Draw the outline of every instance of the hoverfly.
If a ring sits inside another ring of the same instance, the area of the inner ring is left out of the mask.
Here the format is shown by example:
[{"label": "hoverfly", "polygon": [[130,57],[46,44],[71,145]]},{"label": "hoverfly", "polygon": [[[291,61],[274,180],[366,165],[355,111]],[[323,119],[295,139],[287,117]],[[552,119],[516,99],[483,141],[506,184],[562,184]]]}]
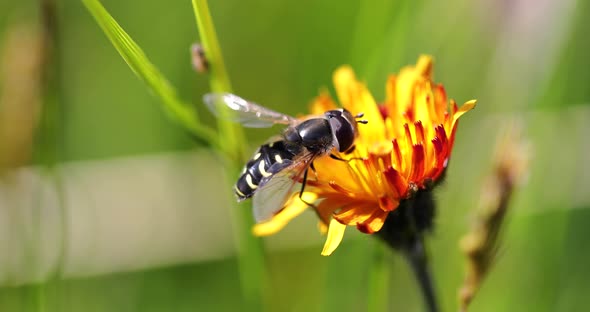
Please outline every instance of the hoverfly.
[{"label": "hoverfly", "polygon": [[354,141],[358,134],[357,123],[367,124],[367,120],[359,120],[363,115],[362,113],[355,116],[345,109],[339,109],[327,111],[322,115],[301,120],[269,109],[230,93],[209,93],[204,96],[204,102],[214,114],[219,115],[220,106],[225,106],[233,111],[233,120],[240,123],[246,127],[259,128],[270,127],[276,124],[288,125],[280,136],[275,137],[259,147],[245,166],[234,188],[235,194],[240,202],[253,196],[253,211],[256,222],[261,222],[269,219],[281,209],[294,192],[294,188],[297,183],[301,183],[299,194],[300,199],[305,187],[309,168],[315,171],[313,161],[319,157],[330,155],[337,160],[346,161],[331,153],[333,149],[343,153],[350,152],[354,149]]}]

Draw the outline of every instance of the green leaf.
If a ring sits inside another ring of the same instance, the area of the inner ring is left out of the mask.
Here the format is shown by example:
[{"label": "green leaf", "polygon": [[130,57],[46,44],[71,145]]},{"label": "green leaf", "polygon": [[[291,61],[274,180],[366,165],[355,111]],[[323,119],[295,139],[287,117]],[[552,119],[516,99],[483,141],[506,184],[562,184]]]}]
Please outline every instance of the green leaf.
[{"label": "green leaf", "polygon": [[85,6],[95,19],[105,34],[131,69],[141,80],[145,82],[150,90],[162,100],[163,108],[172,120],[180,124],[189,131],[199,140],[213,146],[217,145],[216,133],[211,129],[203,125],[199,122],[197,112],[191,105],[184,102],[178,98],[175,90],[161,73],[149,60],[143,51],[121,27],[101,4],[99,0],[82,0]]}]

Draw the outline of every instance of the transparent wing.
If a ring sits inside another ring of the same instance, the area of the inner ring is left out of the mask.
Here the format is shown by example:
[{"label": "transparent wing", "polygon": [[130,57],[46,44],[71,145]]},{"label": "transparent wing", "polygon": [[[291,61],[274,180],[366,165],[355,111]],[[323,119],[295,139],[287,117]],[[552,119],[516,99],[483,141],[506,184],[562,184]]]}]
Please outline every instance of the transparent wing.
[{"label": "transparent wing", "polygon": [[203,100],[211,112],[217,116],[221,116],[220,111],[224,105],[234,112],[232,119],[246,127],[261,128],[269,127],[275,124],[294,124],[297,120],[292,117],[269,109],[252,102],[250,102],[240,97],[230,93],[209,93],[204,95]]},{"label": "transparent wing", "polygon": [[[305,171],[317,155],[310,154],[302,157],[288,167],[271,176],[268,181],[262,181],[259,188],[253,197],[253,212],[256,223],[268,220],[275,214],[282,209],[287,201],[293,193],[300,191],[300,181]],[[272,166],[268,170],[273,170]]]}]

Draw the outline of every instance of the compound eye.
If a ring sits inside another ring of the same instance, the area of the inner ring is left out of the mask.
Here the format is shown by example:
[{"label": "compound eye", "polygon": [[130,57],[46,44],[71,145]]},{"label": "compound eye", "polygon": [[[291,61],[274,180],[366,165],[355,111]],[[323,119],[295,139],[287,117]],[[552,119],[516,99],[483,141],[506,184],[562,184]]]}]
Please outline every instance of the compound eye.
[{"label": "compound eye", "polygon": [[347,119],[341,116],[337,116],[329,119],[330,125],[337,141],[337,145],[339,152],[343,152],[347,150],[351,147],[353,143],[355,138],[355,134],[353,126]]}]

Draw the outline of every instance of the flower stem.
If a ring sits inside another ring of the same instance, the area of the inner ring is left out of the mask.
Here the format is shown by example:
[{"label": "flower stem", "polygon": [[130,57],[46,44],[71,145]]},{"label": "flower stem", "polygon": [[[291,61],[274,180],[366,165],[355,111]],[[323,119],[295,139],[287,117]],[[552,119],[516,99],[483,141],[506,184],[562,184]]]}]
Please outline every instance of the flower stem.
[{"label": "flower stem", "polygon": [[429,312],[438,312],[439,310],[437,303],[433,282],[430,272],[423,242],[421,238],[416,240],[414,244],[408,246],[402,251],[405,257],[411,266],[417,281],[421,289],[424,301]]},{"label": "flower stem", "polygon": [[429,232],[433,225],[433,220],[435,213],[435,203],[431,191],[419,191],[413,198],[402,201],[396,210],[390,212],[382,228],[377,234],[382,239],[394,250],[400,251],[407,260],[413,271],[422,292],[426,307],[428,312],[438,312],[439,310],[436,299],[434,285],[428,265],[427,257],[424,245],[424,235]]},{"label": "flower stem", "polygon": [[[261,240],[253,236],[251,230],[254,221],[247,206],[234,204],[230,210],[234,232],[234,238],[238,251],[238,261],[241,286],[246,306],[243,310],[252,311],[262,311],[264,289],[266,285],[265,259]],[[229,76],[226,71],[216,33],[206,0],[192,0],[192,3],[201,40],[209,65],[211,91],[216,92],[232,92]],[[226,161],[226,179],[231,180],[239,175],[245,152],[245,136],[239,127],[227,118],[222,118],[218,120],[219,130],[219,144]],[[225,115],[231,112],[220,112]]]}]

